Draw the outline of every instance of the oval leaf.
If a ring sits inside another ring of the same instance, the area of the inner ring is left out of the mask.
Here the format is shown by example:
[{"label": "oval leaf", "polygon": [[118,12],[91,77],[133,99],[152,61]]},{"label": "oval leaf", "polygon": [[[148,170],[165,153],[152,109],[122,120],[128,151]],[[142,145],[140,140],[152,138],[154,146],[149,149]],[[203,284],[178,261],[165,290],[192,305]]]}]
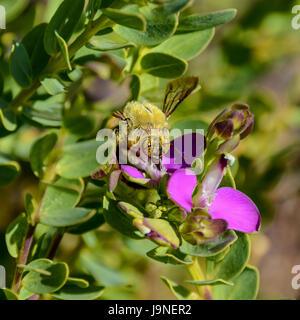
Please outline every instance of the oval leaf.
[{"label": "oval leaf", "polygon": [[40,223],[50,226],[57,227],[66,227],[71,226],[82,223],[88,220],[91,216],[95,214],[95,210],[83,208],[77,208],[66,209],[52,210],[40,215]]},{"label": "oval leaf", "polygon": [[175,35],[158,46],[154,48],[153,52],[161,52],[169,54],[174,55],[183,59],[189,60],[195,57],[205,50],[208,45],[212,39],[214,34],[214,29],[210,29],[202,31],[194,32],[186,34]]},{"label": "oval leaf", "polygon": [[39,259],[35,260],[28,264],[29,267],[37,269],[44,270],[52,275],[47,275],[43,274],[33,271],[29,271],[25,276],[22,281],[22,283],[25,289],[33,293],[42,294],[51,293],[56,291],[60,289],[66,282],[68,277],[69,271],[68,267],[66,263],[58,262],[60,263],[54,263],[50,260],[46,259]]},{"label": "oval leaf", "polygon": [[223,285],[217,285],[213,287],[212,295],[214,299],[219,300],[252,300],[256,298],[258,292],[259,276],[258,270],[255,267],[247,266],[242,273],[233,279],[232,278],[233,286]]},{"label": "oval leaf", "polygon": [[19,255],[22,249],[28,230],[28,225],[26,215],[25,213],[20,214],[15,220],[11,222],[6,231],[5,236],[5,237],[7,248],[10,254],[13,258],[17,258]]},{"label": "oval leaf", "polygon": [[65,42],[68,42],[74,31],[79,21],[85,5],[85,0],[64,0],[55,13],[47,27],[45,32],[44,41],[44,45],[47,52],[50,55],[54,54],[57,50],[57,38],[54,32],[56,32],[63,38]]},{"label": "oval leaf", "polygon": [[175,78],[179,77],[184,74],[187,68],[187,63],[183,60],[174,56],[168,54],[160,53],[149,53],[143,57],[141,61],[141,65],[145,72],[157,77],[166,78]]},{"label": "oval leaf", "polygon": [[105,15],[111,20],[120,25],[130,28],[142,31],[146,31],[146,22],[145,18],[141,15],[136,13],[131,13],[112,8],[108,8],[103,10],[102,11],[104,15]]},{"label": "oval leaf", "polygon": [[24,46],[20,43],[14,40],[13,45],[12,52],[10,62],[10,66],[11,72],[14,78],[19,85],[25,88],[29,87],[32,81],[32,70],[30,60],[27,52]]},{"label": "oval leaf", "polygon": [[45,161],[55,146],[57,141],[57,135],[54,133],[50,133],[35,141],[31,149],[29,159],[30,159],[30,163],[32,170],[37,177],[41,177],[43,175],[43,171],[45,163]]},{"label": "oval leaf", "polygon": [[198,31],[211,28],[216,26],[222,24],[226,23],[230,21],[235,17],[237,10],[235,9],[226,9],[228,10],[224,10],[211,13],[208,14],[194,15],[184,17],[179,19],[179,25],[176,32],[189,32]]}]

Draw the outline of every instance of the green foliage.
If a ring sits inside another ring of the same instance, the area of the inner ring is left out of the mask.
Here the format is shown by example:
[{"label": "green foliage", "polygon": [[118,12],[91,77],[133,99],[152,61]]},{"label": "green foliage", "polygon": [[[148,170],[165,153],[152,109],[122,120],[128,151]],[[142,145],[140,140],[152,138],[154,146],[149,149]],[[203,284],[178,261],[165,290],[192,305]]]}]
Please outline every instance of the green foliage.
[{"label": "green foliage", "polygon": [[220,235],[218,235],[218,240],[214,242],[210,242],[203,244],[201,244],[194,246],[187,242],[183,240],[183,242],[180,248],[180,252],[194,256],[207,257],[215,255],[221,252],[227,248],[230,245],[235,242],[238,238],[233,230],[229,230],[224,233]]},{"label": "green foliage", "polygon": [[35,293],[41,294],[52,293],[58,290],[63,287],[66,282],[68,277],[69,271],[67,264],[62,262],[54,263],[50,260],[46,259],[39,259],[35,260],[28,264],[29,267],[36,269],[40,269],[46,272],[48,274],[42,274],[36,271],[29,271],[25,276],[22,281],[24,288],[34,294]]},{"label": "green foliage", "polygon": [[65,98],[65,94],[60,94],[49,98],[45,100],[37,100],[30,109],[29,107],[23,107],[23,114],[26,119],[28,119],[31,124],[35,126],[54,127],[60,127],[62,123],[62,114],[63,102]]},{"label": "green foliage", "polygon": [[159,246],[151,250],[151,251],[147,252],[147,256],[157,261],[168,264],[180,265],[181,264],[191,264],[192,262],[191,258],[189,256],[182,253],[178,250],[170,249],[167,247],[163,247]]},{"label": "green foliage", "polygon": [[51,211],[59,210],[64,209],[69,209],[75,207],[78,203],[81,197],[84,187],[84,182],[80,179],[70,179],[60,178],[52,184],[47,187],[46,191],[42,200],[42,204],[40,209],[41,215],[46,214]]},{"label": "green foliage", "polygon": [[11,290],[6,288],[2,289],[0,289],[0,301],[3,300],[19,300],[18,296]]},{"label": "green foliage", "polygon": [[49,61],[50,57],[45,50],[44,45],[43,38],[44,40],[44,34],[47,27],[47,23],[44,23],[39,25],[34,28],[23,38],[22,43],[26,50],[28,54],[30,61],[32,70],[32,74],[33,78],[35,78],[40,75],[40,74],[44,69]]},{"label": "green foliage", "polygon": [[183,60],[169,54],[161,53],[151,53],[147,54],[143,57],[141,61],[141,65],[145,72],[157,77],[166,78],[176,78],[180,76],[185,73],[187,67],[187,63]]},{"label": "green foliage", "polygon": [[71,226],[82,223],[88,220],[91,216],[95,214],[95,211],[90,209],[82,208],[73,208],[69,209],[66,209],[52,210],[40,215],[40,221],[41,223],[49,226],[58,227],[64,227]]},{"label": "green foliage", "polygon": [[41,138],[38,139],[33,145],[30,152],[30,162],[32,170],[37,177],[42,177],[45,164],[45,161],[55,146],[57,141],[57,135],[54,133],[50,133]]},{"label": "green foliage", "polygon": [[11,222],[6,231],[5,239],[6,241],[7,248],[11,256],[15,258],[19,257],[20,254],[22,250],[23,246],[28,230],[28,225],[26,216],[23,212],[22,214],[18,216],[15,220]]},{"label": "green foliage", "polygon": [[50,55],[57,52],[57,41],[56,32],[66,43],[70,39],[77,25],[84,7],[84,0],[79,0],[75,2],[71,0],[64,0],[53,16],[46,29],[44,39],[44,44],[46,52]]},{"label": "green foliage", "polygon": [[[242,63],[249,56],[241,54],[241,47],[250,57],[252,48],[240,43],[240,29],[221,34],[227,40],[218,47],[221,53],[214,53],[215,74],[224,80],[210,84],[211,65],[199,66],[195,59],[189,71],[189,62],[203,52],[211,42],[217,26],[230,21],[236,16],[236,9],[231,9],[203,14],[195,13],[191,0],[154,1],[72,0],[49,1],[43,6],[34,2],[0,0],[7,9],[8,30],[0,40],[0,149],[0,186],[6,186],[18,176],[22,165],[21,182],[14,188],[18,194],[26,193],[24,203],[20,204],[17,199],[12,209],[8,206],[3,213],[25,207],[25,211],[8,225],[5,236],[8,252],[17,261],[12,289],[0,289],[0,300],[26,300],[35,295],[41,295],[41,299],[78,300],[106,299],[111,296],[118,299],[137,298],[136,291],[140,292],[139,298],[148,296],[146,281],[142,276],[151,261],[191,269],[199,259],[199,274],[191,280],[186,281],[197,293],[166,278],[160,277],[177,299],[203,299],[203,290],[209,290],[215,299],[252,299],[256,297],[258,286],[258,274],[255,268],[247,266],[250,250],[248,235],[229,230],[210,241],[197,245],[192,245],[181,238],[179,227],[187,214],[176,207],[178,217],[172,220],[173,205],[163,192],[167,175],[159,183],[150,179],[134,178],[121,171],[118,165],[98,164],[96,155],[104,150],[105,144],[95,137],[98,130],[105,128],[116,128],[117,121],[111,114],[132,100],[153,103],[161,106],[168,79],[178,78],[187,72],[201,76],[204,92],[201,96],[196,94],[172,117],[172,127],[182,129],[207,129],[209,116],[198,113],[198,109],[210,110],[240,97],[237,93],[252,77],[241,75],[232,81],[228,80],[236,71],[228,65],[220,71],[221,65]],[[258,106],[269,104],[255,95],[251,97]],[[54,256],[63,237],[62,255]],[[255,75],[257,63],[247,66]],[[38,20],[34,18],[35,12],[41,16]],[[36,26],[35,21],[46,21]],[[2,194],[7,195],[10,185]],[[75,276],[69,276],[69,268]]]},{"label": "green foliage", "polygon": [[64,86],[56,79],[46,78],[42,80],[41,83],[43,87],[49,94],[54,96],[60,93],[63,93],[64,91]]},{"label": "green foliage", "polygon": [[55,32],[55,36],[59,45],[60,49],[64,59],[67,66],[70,71],[72,70],[71,62],[70,61],[69,50],[66,42],[63,37],[62,38],[56,30]]},{"label": "green foliage", "polygon": [[258,290],[259,280],[258,270],[253,267],[247,266],[242,273],[233,279],[232,278],[233,286],[221,285],[214,286],[213,295],[214,299],[221,300],[252,300],[256,298]]},{"label": "green foliage", "polygon": [[199,55],[208,45],[212,39],[214,35],[214,29],[209,29],[201,31],[188,33],[189,34],[181,34],[175,35],[154,48],[154,52],[170,54],[188,61]]},{"label": "green foliage", "polygon": [[216,26],[222,24],[229,22],[235,17],[237,11],[234,9],[229,9],[221,11],[220,11],[208,14],[206,14],[186,16],[180,19],[179,24],[177,30],[177,32],[191,32],[203,30],[211,28]]},{"label": "green foliage", "polygon": [[10,183],[15,179],[16,179],[20,172],[20,167],[18,163],[19,162],[14,161],[8,156],[4,154],[0,153],[0,186],[6,185]]},{"label": "green foliage", "polygon": [[64,286],[59,290],[53,294],[54,297],[61,300],[94,300],[99,298],[102,294],[104,290],[104,286],[97,286],[93,285],[86,287],[79,286],[78,283],[74,284],[74,282],[68,280]]},{"label": "green foliage", "polygon": [[120,10],[110,8],[102,10],[103,14],[119,25],[134,29],[141,31],[145,31],[146,29],[146,21],[144,17],[140,14],[127,12],[123,12]]},{"label": "green foliage", "polygon": [[19,85],[25,88],[30,86],[30,85],[32,81],[32,69],[29,57],[27,52],[24,46],[20,43],[16,41],[14,41],[14,43],[11,56],[10,64],[11,72],[13,76]]},{"label": "green foliage", "polygon": [[176,29],[177,20],[177,16],[173,14],[166,16],[154,10],[150,10],[148,7],[144,7],[140,8],[136,5],[130,5],[123,9],[125,13],[141,14],[145,17],[146,21],[146,28],[145,32],[118,25],[114,27],[114,31],[121,37],[128,41],[132,41],[137,44],[140,45],[152,46],[161,43],[172,35],[173,35]]},{"label": "green foliage", "polygon": [[[248,261],[250,253],[250,242],[247,234],[241,233],[237,233],[238,238],[231,246],[229,251],[221,262],[213,263],[215,264],[215,268],[213,272],[215,278],[220,278],[228,281],[243,271]],[[208,259],[208,263],[211,261]],[[213,262],[213,257],[212,260]]]},{"label": "green foliage", "polygon": [[8,108],[8,103],[4,100],[1,97],[0,99],[0,119],[1,123],[6,130],[10,131],[14,131],[17,127],[17,121],[16,116],[14,112]]},{"label": "green foliage", "polygon": [[195,300],[197,299],[197,295],[191,291],[190,291],[186,288],[163,276],[161,276],[162,281],[163,281],[175,296],[177,299],[182,300]]}]

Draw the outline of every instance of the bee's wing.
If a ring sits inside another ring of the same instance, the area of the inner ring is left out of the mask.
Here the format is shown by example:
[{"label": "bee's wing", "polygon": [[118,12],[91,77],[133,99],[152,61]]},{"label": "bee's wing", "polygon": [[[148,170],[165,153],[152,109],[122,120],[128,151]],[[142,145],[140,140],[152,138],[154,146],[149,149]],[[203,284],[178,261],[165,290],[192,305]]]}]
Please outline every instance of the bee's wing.
[{"label": "bee's wing", "polygon": [[186,78],[182,78],[176,79],[168,83],[166,90],[163,107],[163,111],[165,114],[167,118],[174,112],[177,107],[197,86],[198,82],[198,78],[196,77],[184,77]]},{"label": "bee's wing", "polygon": [[118,118],[122,120],[126,120],[126,118],[122,111],[117,111],[113,113],[113,116],[116,118]]}]

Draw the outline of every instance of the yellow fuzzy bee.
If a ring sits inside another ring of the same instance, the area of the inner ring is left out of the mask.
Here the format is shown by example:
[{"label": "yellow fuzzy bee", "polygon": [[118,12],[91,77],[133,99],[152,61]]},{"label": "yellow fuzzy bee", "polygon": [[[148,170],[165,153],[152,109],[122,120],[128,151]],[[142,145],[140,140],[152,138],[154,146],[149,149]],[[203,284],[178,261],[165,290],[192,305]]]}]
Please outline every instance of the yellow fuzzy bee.
[{"label": "yellow fuzzy bee", "polygon": [[127,134],[129,147],[141,142],[141,146],[145,154],[148,154],[148,157],[155,160],[161,160],[163,154],[169,151],[169,140],[168,119],[178,106],[186,97],[190,95],[197,86],[198,82],[198,78],[194,77],[186,77],[173,80],[167,85],[162,111],[159,107],[147,102],[140,102],[134,101],[128,102],[123,111],[118,111],[113,114],[115,117],[127,122],[127,126],[128,130]]}]

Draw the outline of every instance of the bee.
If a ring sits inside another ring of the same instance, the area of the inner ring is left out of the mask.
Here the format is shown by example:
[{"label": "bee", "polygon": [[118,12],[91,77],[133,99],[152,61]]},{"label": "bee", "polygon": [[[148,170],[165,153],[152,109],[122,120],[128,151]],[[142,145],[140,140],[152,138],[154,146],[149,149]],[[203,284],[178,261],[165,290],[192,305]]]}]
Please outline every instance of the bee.
[{"label": "bee", "polygon": [[113,116],[127,122],[127,127],[128,147],[139,144],[144,153],[153,161],[161,161],[163,155],[168,152],[170,143],[169,139],[168,120],[171,115],[185,98],[191,94],[198,85],[198,77],[187,77],[176,79],[168,83],[165,93],[162,110],[155,105],[147,102],[129,101],[122,111],[118,111],[113,114]]}]

